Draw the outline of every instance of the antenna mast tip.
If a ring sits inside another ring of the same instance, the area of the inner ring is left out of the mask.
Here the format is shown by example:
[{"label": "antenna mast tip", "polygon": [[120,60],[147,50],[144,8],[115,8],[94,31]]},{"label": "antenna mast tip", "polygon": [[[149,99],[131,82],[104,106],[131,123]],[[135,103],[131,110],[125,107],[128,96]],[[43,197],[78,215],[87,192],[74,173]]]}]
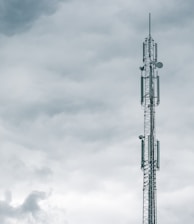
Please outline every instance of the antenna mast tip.
[{"label": "antenna mast tip", "polygon": [[149,13],[149,35],[151,38],[151,13]]}]

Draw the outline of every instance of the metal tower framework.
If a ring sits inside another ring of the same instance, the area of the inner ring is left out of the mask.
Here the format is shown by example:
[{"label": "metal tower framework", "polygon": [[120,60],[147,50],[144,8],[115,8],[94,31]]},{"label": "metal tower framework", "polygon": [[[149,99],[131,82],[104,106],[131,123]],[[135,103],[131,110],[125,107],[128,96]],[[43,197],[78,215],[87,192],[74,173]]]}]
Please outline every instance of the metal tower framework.
[{"label": "metal tower framework", "polygon": [[149,35],[143,43],[143,60],[144,66],[140,67],[141,73],[141,103],[144,108],[144,135],[140,135],[139,137],[141,140],[141,168],[143,172],[143,224],[157,224],[157,211],[156,178],[156,172],[160,167],[160,142],[156,139],[155,118],[155,108],[160,102],[160,82],[158,72],[158,68],[162,68],[163,64],[157,61],[157,45],[151,36],[151,14],[149,14]]}]

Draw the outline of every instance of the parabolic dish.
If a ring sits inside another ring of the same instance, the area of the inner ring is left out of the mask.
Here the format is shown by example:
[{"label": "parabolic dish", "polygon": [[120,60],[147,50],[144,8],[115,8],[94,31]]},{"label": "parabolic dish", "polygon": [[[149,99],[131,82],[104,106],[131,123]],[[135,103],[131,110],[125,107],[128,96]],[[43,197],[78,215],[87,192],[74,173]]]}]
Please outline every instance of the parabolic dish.
[{"label": "parabolic dish", "polygon": [[161,62],[157,62],[156,65],[157,68],[162,68],[163,67],[163,63]]}]

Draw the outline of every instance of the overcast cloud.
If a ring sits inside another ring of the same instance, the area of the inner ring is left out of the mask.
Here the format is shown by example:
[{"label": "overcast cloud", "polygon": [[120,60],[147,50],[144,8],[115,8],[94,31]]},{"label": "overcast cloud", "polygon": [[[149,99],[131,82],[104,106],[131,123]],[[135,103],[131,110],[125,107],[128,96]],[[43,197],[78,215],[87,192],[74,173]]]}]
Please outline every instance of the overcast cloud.
[{"label": "overcast cloud", "polygon": [[161,79],[161,103],[157,109],[156,117],[157,127],[157,137],[161,143],[161,169],[157,174],[158,204],[158,223],[193,223],[194,179],[193,181],[194,147],[193,137],[194,115],[193,91],[194,79],[193,46],[194,30],[193,1],[174,0],[168,1],[151,0],[147,1],[109,0],[67,0],[0,0],[0,149],[0,223],[5,224],[40,224],[130,224],[142,223],[142,172],[140,168],[140,144],[138,136],[143,133],[143,110],[140,104],[140,72],[138,68],[142,65],[142,43],[148,34],[148,13],[152,12],[152,36],[159,46],[159,60],[164,63],[164,68],[159,71]]}]

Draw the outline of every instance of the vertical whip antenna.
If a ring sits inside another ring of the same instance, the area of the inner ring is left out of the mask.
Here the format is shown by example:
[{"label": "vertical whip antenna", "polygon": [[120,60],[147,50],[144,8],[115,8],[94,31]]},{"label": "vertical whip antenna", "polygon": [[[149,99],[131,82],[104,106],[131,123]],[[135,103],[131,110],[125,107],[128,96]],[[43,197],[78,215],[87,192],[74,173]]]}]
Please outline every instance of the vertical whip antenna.
[{"label": "vertical whip antenna", "polygon": [[151,13],[149,13],[149,37],[151,37]]},{"label": "vertical whip antenna", "polygon": [[157,61],[158,56],[157,43],[155,43],[151,36],[151,13],[149,13],[149,35],[143,43],[143,66],[140,67],[141,73],[141,103],[144,109],[144,135],[140,135],[139,137],[141,141],[141,168],[143,172],[143,224],[157,224],[157,210],[156,177],[156,172],[160,167],[160,143],[156,137],[155,112],[155,108],[160,102],[160,81],[158,73],[158,68],[162,68],[163,64]]}]

